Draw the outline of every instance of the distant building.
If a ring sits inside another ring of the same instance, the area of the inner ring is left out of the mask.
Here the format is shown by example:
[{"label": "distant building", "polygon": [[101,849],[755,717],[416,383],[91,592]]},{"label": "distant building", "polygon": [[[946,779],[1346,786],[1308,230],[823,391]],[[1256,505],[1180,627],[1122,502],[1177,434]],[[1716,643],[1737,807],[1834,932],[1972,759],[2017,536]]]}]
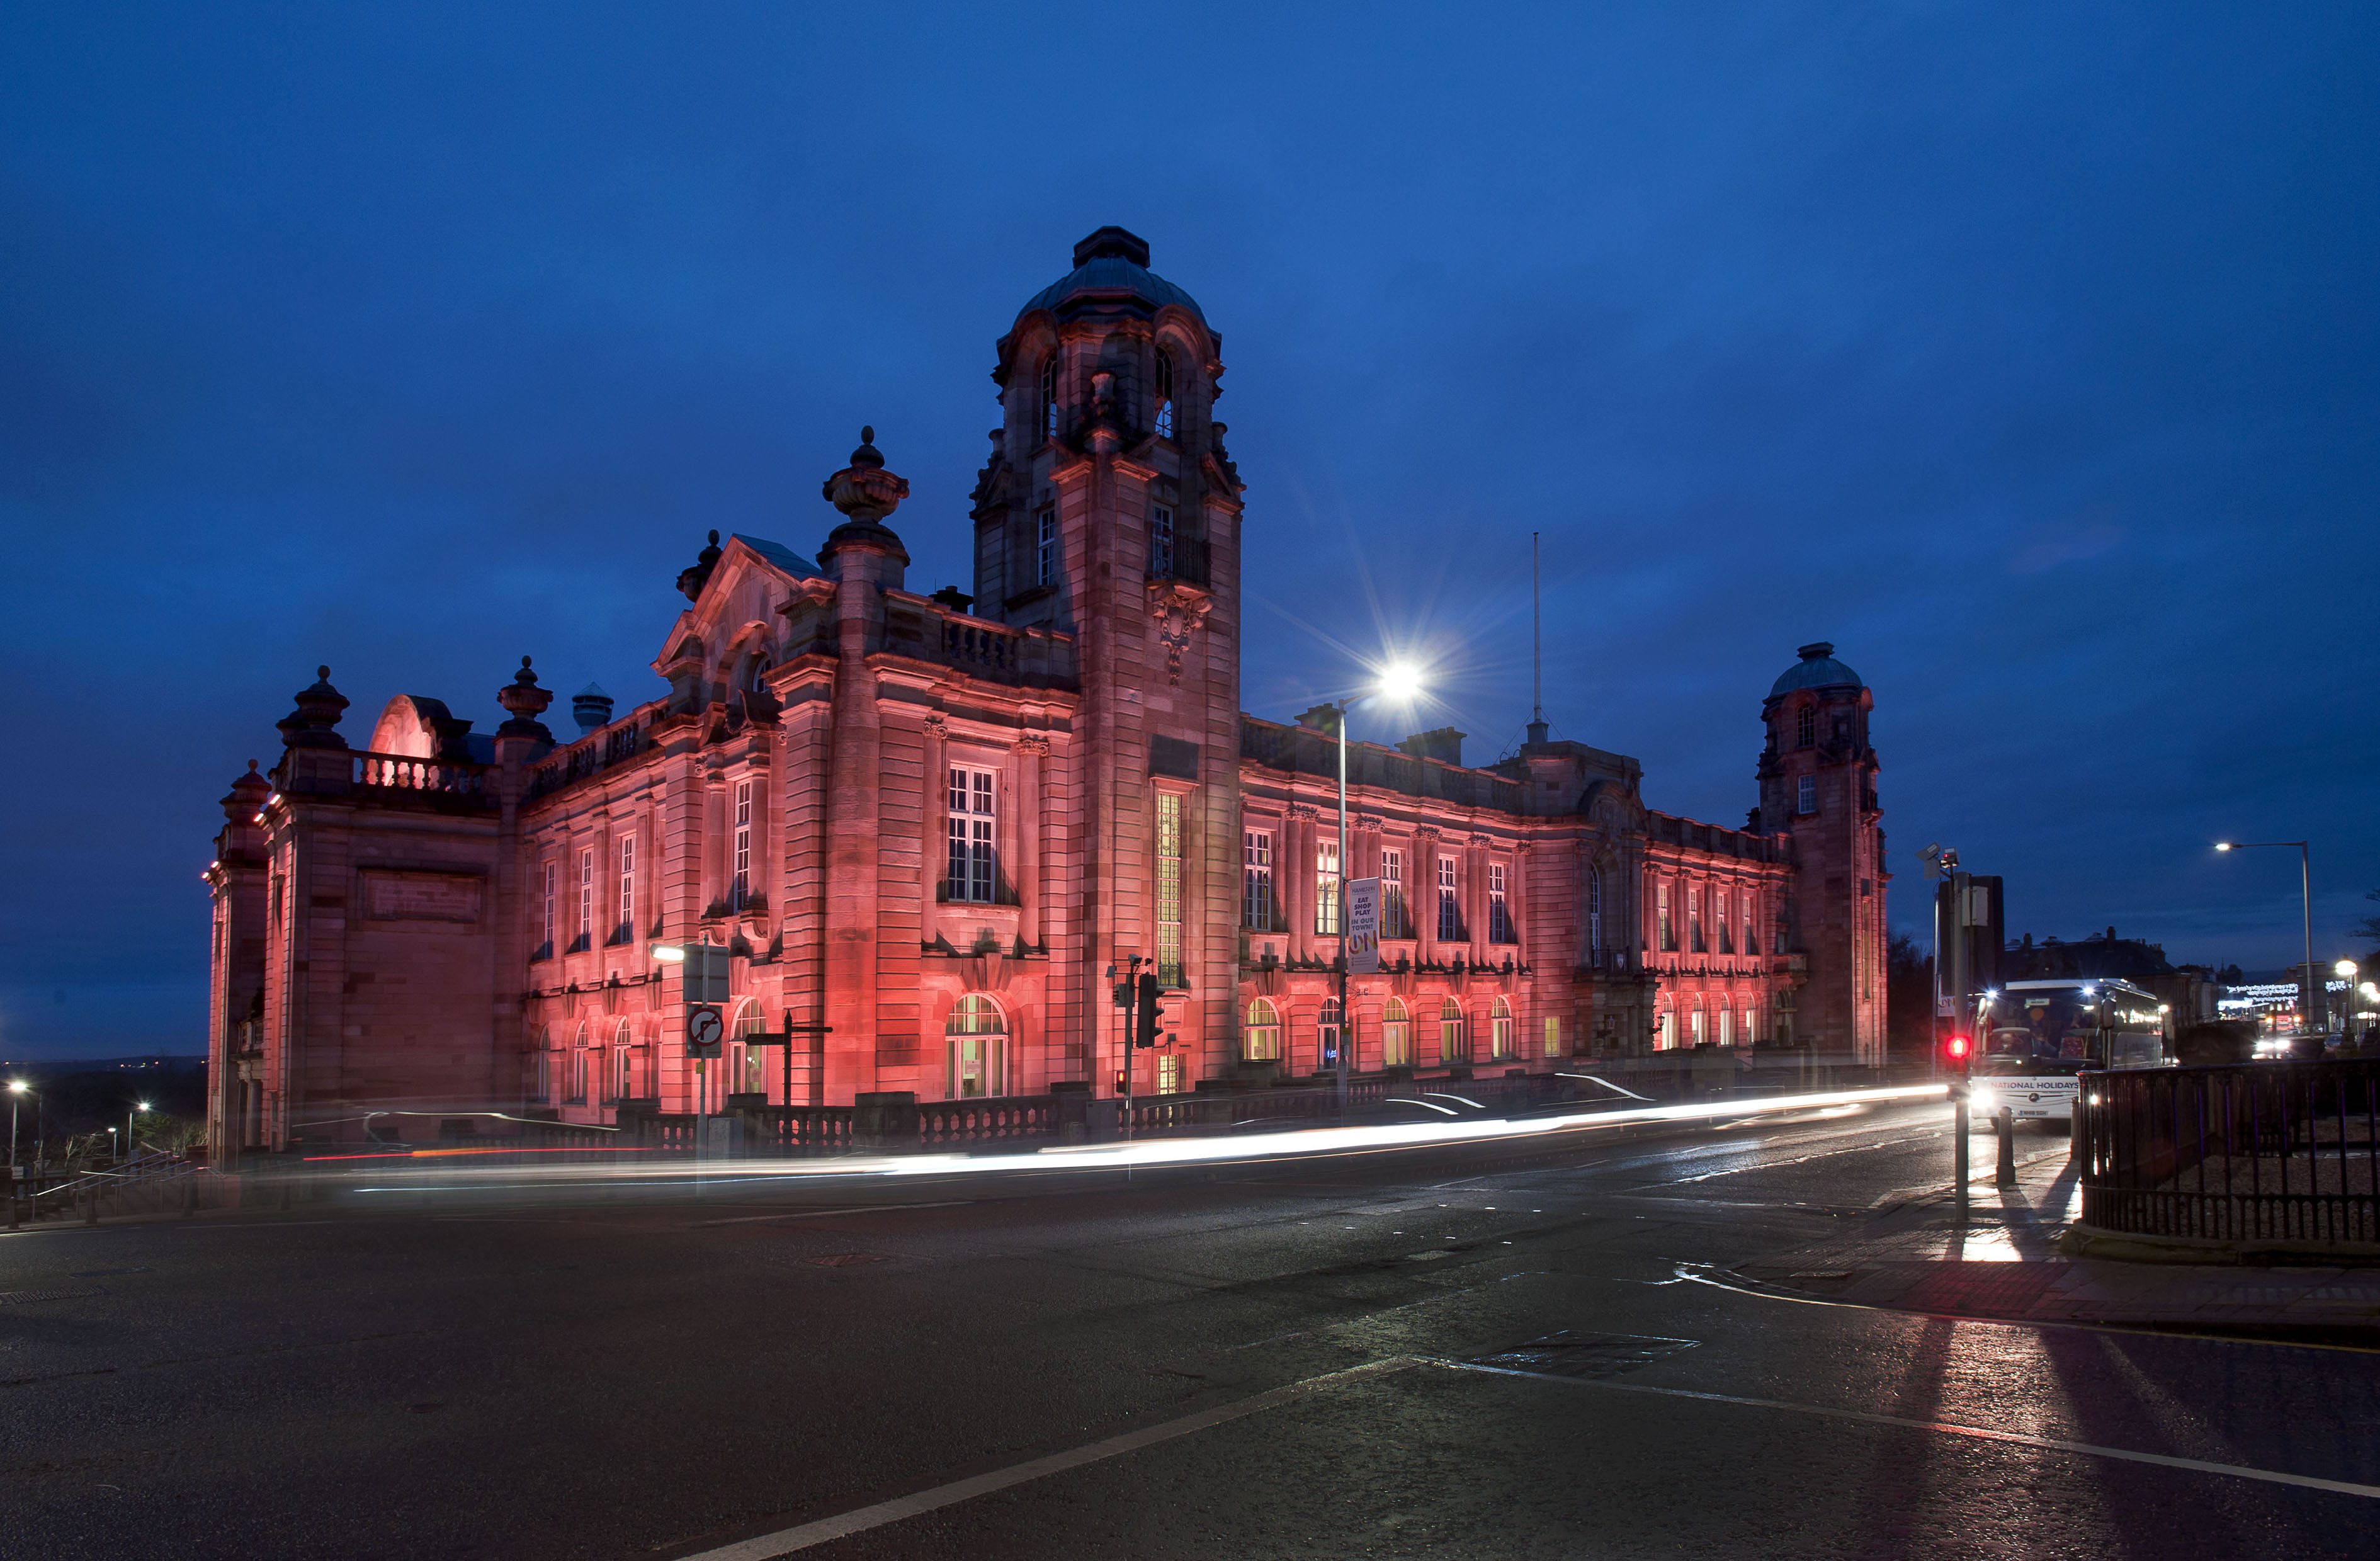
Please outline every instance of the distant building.
[{"label": "distant building", "polygon": [[[1574,1055],[1806,1043],[1853,1065],[1883,1061],[1885,884],[1869,689],[1824,643],[1806,646],[1764,701],[1757,807],[1743,829],[1703,823],[1647,809],[1637,761],[1532,729],[1515,757],[1466,767],[1456,731],[1351,747],[1348,859],[1337,856],[1334,733],[1327,709],[1281,724],[1239,709],[1243,486],[1216,419],[1220,340],[1189,295],[1149,272],[1143,243],[1110,227],[1077,245],[1073,271],[1029,301],[995,349],[1004,417],[973,491],[974,591],[913,592],[892,516],[907,494],[868,433],[822,492],[839,516],[813,559],[756,536],[714,537],[677,582],[686,600],[651,663],[669,692],[623,712],[592,685],[573,699],[577,735],[558,738],[540,720],[553,700],[527,662],[496,696],[507,718],[487,736],[426,696],[391,701],[359,752],[336,730],[347,702],[322,674],[281,723],[283,757],[233,783],[212,865],[215,1141],[264,1148],[359,1136],[367,1111],[491,1104],[590,1122],[693,1106],[680,987],[655,945],[705,940],[733,950],[724,1092],[813,1104],[895,1090],[932,1098],[1115,1091],[1126,1053],[1108,973],[1139,956],[1163,982],[1165,1047],[1137,1054],[1137,1092],[1224,1087],[1316,1072],[1342,1034],[1359,1070],[1542,1069]],[[1350,1020],[1334,1005],[1338,884],[1350,875],[1384,881],[1389,972],[1353,980]]]},{"label": "distant building", "polygon": [[2103,978],[2123,980],[2155,994],[2168,1008],[2168,1035],[2183,1026],[2219,1018],[2217,1005],[2226,991],[2211,968],[2201,965],[2173,966],[2160,945],[2135,939],[2120,939],[2111,925],[2102,934],[2070,943],[2051,938],[2036,944],[2029,933],[2004,946],[1998,978],[2007,981]]}]

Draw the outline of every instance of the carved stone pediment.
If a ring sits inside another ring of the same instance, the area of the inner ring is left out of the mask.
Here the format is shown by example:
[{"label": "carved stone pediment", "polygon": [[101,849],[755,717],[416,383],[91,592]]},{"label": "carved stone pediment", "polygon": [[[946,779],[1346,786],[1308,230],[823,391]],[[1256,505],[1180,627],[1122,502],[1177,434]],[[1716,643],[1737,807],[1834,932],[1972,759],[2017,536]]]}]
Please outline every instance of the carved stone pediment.
[{"label": "carved stone pediment", "polygon": [[1174,579],[1151,579],[1148,585],[1152,625],[1160,642],[1164,645],[1169,683],[1178,686],[1181,678],[1183,653],[1213,606],[1210,594],[1205,591]]}]

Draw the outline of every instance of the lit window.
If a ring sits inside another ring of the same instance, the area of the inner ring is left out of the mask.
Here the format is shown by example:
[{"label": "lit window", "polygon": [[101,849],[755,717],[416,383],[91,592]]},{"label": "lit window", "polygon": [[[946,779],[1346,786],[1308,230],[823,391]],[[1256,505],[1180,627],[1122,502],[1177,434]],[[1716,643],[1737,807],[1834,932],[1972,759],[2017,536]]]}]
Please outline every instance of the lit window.
[{"label": "lit window", "polygon": [[1439,916],[1437,938],[1443,943],[1461,940],[1462,931],[1458,885],[1458,862],[1454,857],[1440,857],[1438,865]]},{"label": "lit window", "polygon": [[1461,1006],[1451,998],[1447,998],[1441,1005],[1439,1022],[1439,1059],[1442,1064],[1466,1063],[1470,1060],[1467,1032]]},{"label": "lit window", "polygon": [[990,997],[971,994],[958,1000],[946,1022],[946,1098],[958,1099],[1008,1094],[1005,1025],[1001,1010]]},{"label": "lit window", "polygon": [[733,800],[732,872],[728,898],[731,910],[741,910],[751,894],[753,782],[745,780],[735,783]]},{"label": "lit window", "polygon": [[1182,1057],[1177,1053],[1166,1052],[1158,1055],[1156,1070],[1156,1092],[1162,1094],[1179,1092],[1184,1089]]},{"label": "lit window", "polygon": [[1492,943],[1509,944],[1517,942],[1510,916],[1507,896],[1507,866],[1502,863],[1489,863],[1489,936]]},{"label": "lit window", "polygon": [[1548,1016],[1544,1021],[1543,1055],[1548,1058],[1559,1057],[1561,1054],[1560,1019],[1555,1016]]},{"label": "lit window", "polygon": [[1155,406],[1154,431],[1160,437],[1172,438],[1175,433],[1174,389],[1174,371],[1171,353],[1160,347],[1155,354]]},{"label": "lit window", "polygon": [[1797,797],[1797,812],[1802,815],[1815,815],[1818,811],[1816,778],[1811,775],[1803,775],[1798,779]]},{"label": "lit window", "polygon": [[1338,1057],[1338,1050],[1344,1029],[1342,1010],[1335,999],[1329,999],[1322,1005],[1318,1022],[1318,1066],[1322,1069],[1336,1070]]},{"label": "lit window", "polygon": [[1272,832],[1250,829],[1244,832],[1244,920],[1248,929],[1267,932],[1272,929],[1271,910],[1274,901],[1272,873]]},{"label": "lit window", "polygon": [[1058,533],[1054,508],[1045,508],[1039,512],[1037,522],[1037,585],[1047,586],[1055,583],[1058,571]]},{"label": "lit window", "polygon": [[1169,507],[1152,506],[1149,524],[1148,573],[1151,578],[1169,579],[1174,575],[1175,540],[1173,515]]},{"label": "lit window", "polygon": [[1491,1011],[1491,1057],[1498,1060],[1508,1060],[1516,1057],[1513,1018],[1508,1002],[1500,997],[1496,999]]},{"label": "lit window", "polygon": [[1692,1010],[1690,1017],[1690,1031],[1692,1044],[1698,1047],[1706,1043],[1706,1018],[1705,1012],[1699,1006]]},{"label": "lit window", "polygon": [[1158,827],[1156,846],[1157,891],[1156,903],[1158,981],[1166,989],[1184,987],[1182,900],[1184,860],[1182,832],[1183,798],[1176,793],[1160,792],[1158,798]]},{"label": "lit window", "polygon": [[1677,1036],[1674,1013],[1665,1010],[1657,1017],[1656,1050],[1676,1049]]},{"label": "lit window", "polygon": [[1733,1016],[1730,1009],[1722,1007],[1718,1010],[1718,1043],[1723,1047],[1734,1045]]},{"label": "lit window", "polygon": [[1381,891],[1380,901],[1380,934],[1383,938],[1401,939],[1412,936],[1407,913],[1402,849],[1385,849],[1381,852],[1380,870]]},{"label": "lit window", "polygon": [[1248,1061],[1278,1060],[1280,1054],[1280,1025],[1276,1011],[1269,1001],[1258,997],[1249,1004],[1242,1038],[1242,1056]]},{"label": "lit window", "polygon": [[1340,871],[1339,842],[1334,836],[1317,841],[1316,901],[1316,933],[1320,935],[1337,935],[1340,929]]},{"label": "lit window", "polygon": [[953,766],[947,775],[948,826],[948,853],[945,899],[952,901],[992,903],[996,895],[995,791],[994,775],[990,770]]},{"label": "lit window", "polygon": [[1412,1027],[1407,1008],[1402,1001],[1392,996],[1385,1003],[1382,1024],[1382,1067],[1410,1066],[1412,1062]]}]

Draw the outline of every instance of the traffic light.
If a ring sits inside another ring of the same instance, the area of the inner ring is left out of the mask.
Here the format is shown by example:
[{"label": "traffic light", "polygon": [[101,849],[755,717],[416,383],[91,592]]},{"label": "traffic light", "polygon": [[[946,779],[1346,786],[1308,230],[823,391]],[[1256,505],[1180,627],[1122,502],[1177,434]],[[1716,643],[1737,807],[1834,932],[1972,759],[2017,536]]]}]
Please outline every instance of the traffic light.
[{"label": "traffic light", "polygon": [[1963,1076],[1970,1070],[1972,1056],[1972,1042],[1970,1037],[1961,1033],[1954,1033],[1948,1037],[1946,1043],[1946,1056],[1950,1067]]},{"label": "traffic light", "polygon": [[1143,974],[1138,977],[1137,1004],[1135,1013],[1135,1035],[1134,1043],[1136,1048],[1151,1048],[1155,1046],[1161,1017],[1160,1010],[1160,984],[1155,974]]}]

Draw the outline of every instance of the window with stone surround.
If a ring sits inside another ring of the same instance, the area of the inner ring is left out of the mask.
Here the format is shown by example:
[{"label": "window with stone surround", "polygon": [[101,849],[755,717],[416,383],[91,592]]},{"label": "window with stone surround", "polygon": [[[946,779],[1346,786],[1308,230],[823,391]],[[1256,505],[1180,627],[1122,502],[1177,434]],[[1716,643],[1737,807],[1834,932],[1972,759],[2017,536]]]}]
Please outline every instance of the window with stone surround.
[{"label": "window with stone surround", "polygon": [[1322,1005],[1318,1020],[1318,1067],[1327,1070],[1335,1070],[1337,1064],[1337,1051],[1345,1030],[1342,1009],[1335,998],[1330,998]]},{"label": "window with stone surround", "polygon": [[1561,1055],[1560,1019],[1556,1016],[1548,1015],[1544,1020],[1543,1057],[1553,1058]]},{"label": "window with stone surround", "polygon": [[1816,777],[1805,774],[1798,779],[1796,811],[1798,814],[1805,816],[1817,814],[1818,809]]},{"label": "window with stone surround", "polygon": [[1244,829],[1244,922],[1249,930],[1262,932],[1274,931],[1273,834],[1269,829]]},{"label": "window with stone surround", "polygon": [[618,911],[616,927],[611,942],[624,945],[634,940],[637,850],[635,836],[623,835],[619,843],[618,870]]},{"label": "window with stone surround", "polygon": [[558,862],[549,860],[542,866],[540,934],[537,950],[532,955],[532,958],[550,958],[555,954],[558,931]]},{"label": "window with stone surround", "polygon": [[1003,1014],[991,997],[977,993],[961,998],[953,1009],[945,1026],[946,1067],[946,1098],[956,1099],[1005,1095],[1008,1091],[1007,1037]]},{"label": "window with stone surround", "polygon": [[1665,952],[1675,952],[1678,946],[1671,899],[1671,885],[1665,882],[1657,884],[1656,893],[1657,949]]},{"label": "window with stone surround", "polygon": [[1171,439],[1175,436],[1174,369],[1172,353],[1160,345],[1154,354],[1155,399],[1154,431],[1158,436]]},{"label": "window with stone surround", "polygon": [[1494,1000],[1490,1015],[1491,1057],[1496,1060],[1510,1060],[1517,1057],[1515,1031],[1513,1017],[1508,1001],[1500,996]]},{"label": "window with stone surround", "polygon": [[1807,749],[1815,745],[1815,708],[1812,704],[1803,703],[1799,710],[1797,716],[1797,748]]},{"label": "window with stone surround", "polygon": [[1718,1043],[1721,1046],[1731,1046],[1735,1044],[1732,1012],[1724,1006],[1717,1010]]},{"label": "window with stone surround", "polygon": [[1037,552],[1035,583],[1039,586],[1050,586],[1056,582],[1059,567],[1058,550],[1059,543],[1055,511],[1054,507],[1042,509],[1037,517],[1036,547]]},{"label": "window with stone surround", "polygon": [[1720,890],[1716,892],[1713,909],[1713,915],[1718,935],[1718,952],[1723,955],[1732,955],[1735,951],[1731,916],[1731,891]]},{"label": "window with stone surround", "polygon": [[1384,1067],[1412,1065],[1412,1025],[1408,1010],[1400,999],[1390,995],[1384,1004],[1382,1028],[1382,1049],[1381,1063]]},{"label": "window with stone surround", "polygon": [[564,1104],[583,1105],[588,1101],[589,1040],[586,1024],[582,1022],[578,1027],[572,1044],[565,1055],[565,1080]]},{"label": "window with stone surround", "polygon": [[945,899],[957,902],[993,903],[997,894],[996,782],[992,770],[952,765],[947,774],[947,836],[948,848]]},{"label": "window with stone surround", "polygon": [[1156,1060],[1156,1092],[1161,1094],[1181,1092],[1184,1087],[1183,1060],[1178,1054],[1168,1052],[1160,1055]]},{"label": "window with stone surround", "polygon": [[531,1104],[546,1104],[552,1102],[554,1089],[553,1040],[552,1027],[541,1027],[538,1034],[534,1061]]},{"label": "window with stone surround", "polygon": [[1054,348],[1042,362],[1039,376],[1040,410],[1042,433],[1044,439],[1055,438],[1059,433],[1059,409],[1058,387],[1060,366],[1060,353]]},{"label": "window with stone surround", "polygon": [[623,1018],[615,1027],[613,1043],[603,1076],[601,1104],[611,1107],[628,1097],[629,1081],[628,1069],[633,1030],[630,1021]]},{"label": "window with stone surround", "polygon": [[1688,930],[1688,951],[1699,954],[1707,952],[1704,911],[1704,888],[1698,884],[1688,884],[1683,889],[1686,904]]},{"label": "window with stone surround", "polygon": [[1316,933],[1319,935],[1338,935],[1340,929],[1340,868],[1339,843],[1334,835],[1318,838],[1316,848]]},{"label": "window with stone surround", "polygon": [[1589,951],[1599,954],[1603,950],[1604,879],[1600,870],[1590,868],[1587,874],[1587,932]]},{"label": "window with stone surround", "polygon": [[1470,1051],[1466,1024],[1461,1006],[1451,996],[1443,1000],[1440,1006],[1439,1031],[1439,1060],[1441,1064],[1458,1064],[1470,1062]]},{"label": "window with stone surround", "polygon": [[1157,974],[1160,987],[1171,990],[1184,987],[1183,883],[1184,872],[1183,796],[1160,789],[1157,796],[1156,881],[1155,897]]},{"label": "window with stone surround", "polygon": [[1175,537],[1173,513],[1170,507],[1152,506],[1148,528],[1148,558],[1147,575],[1160,579],[1172,578],[1174,570]]},{"label": "window with stone surround", "polygon": [[732,860],[728,899],[730,910],[741,910],[751,897],[753,849],[753,782],[747,779],[735,783],[732,808]]},{"label": "window with stone surround", "polygon": [[1402,939],[1413,936],[1405,895],[1403,853],[1402,849],[1383,849],[1380,858],[1380,936],[1387,939]]},{"label": "window with stone surround", "polygon": [[1500,862],[1489,863],[1488,895],[1489,898],[1489,942],[1499,944],[1512,944],[1518,941],[1510,913],[1507,894],[1507,865]]},{"label": "window with stone surround", "polygon": [[1463,933],[1459,886],[1459,862],[1457,858],[1447,856],[1439,858],[1437,878],[1438,898],[1438,941],[1455,942],[1462,940]]},{"label": "window with stone surround", "polygon": [[1707,1039],[1706,1030],[1706,1017],[1704,1009],[1698,1004],[1690,1012],[1690,1030],[1691,1044],[1697,1047],[1703,1045]]},{"label": "window with stone surround", "polygon": [[1277,1012],[1268,999],[1257,998],[1250,1002],[1242,1033],[1242,1057],[1249,1061],[1277,1060],[1280,1055],[1280,1022]]},{"label": "window with stone surround", "polygon": [[1742,896],[1742,949],[1745,955],[1758,955],[1761,951],[1755,932],[1756,893],[1748,889]]},{"label": "window with stone surround", "polygon": [[591,848],[582,848],[578,854],[577,875],[577,895],[576,932],[570,946],[570,952],[582,952],[591,947],[594,915],[594,854]]}]

